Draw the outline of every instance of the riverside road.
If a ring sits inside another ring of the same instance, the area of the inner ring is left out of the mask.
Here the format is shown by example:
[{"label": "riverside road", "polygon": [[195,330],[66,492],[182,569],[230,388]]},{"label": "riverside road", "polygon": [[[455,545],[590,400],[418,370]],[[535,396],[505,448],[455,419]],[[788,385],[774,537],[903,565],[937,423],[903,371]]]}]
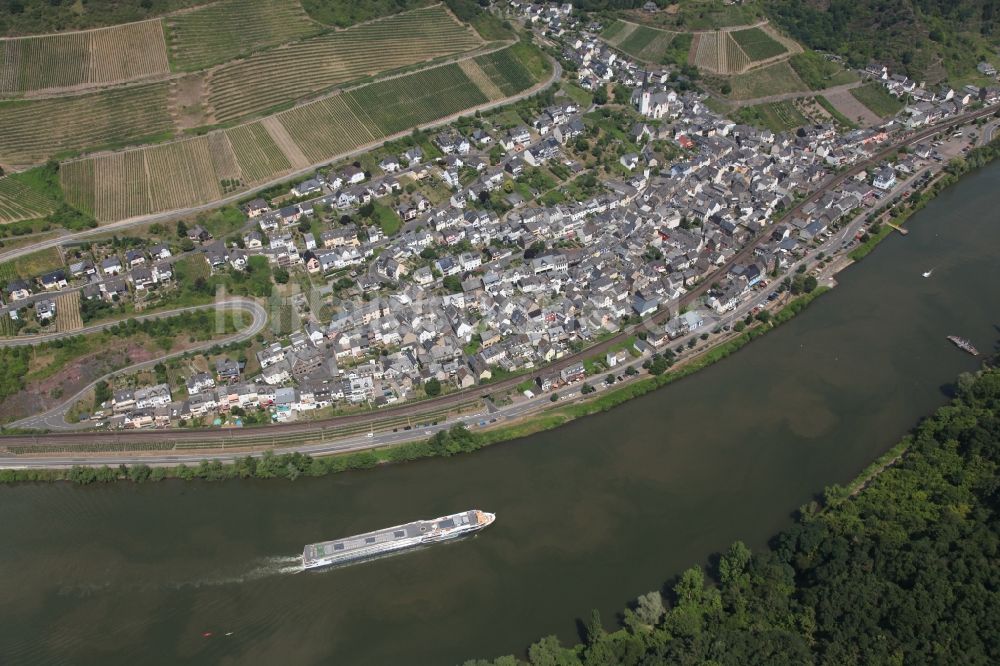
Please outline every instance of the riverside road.
[{"label": "riverside road", "polygon": [[[292,422],[268,426],[265,433],[260,428],[162,431],[138,431],[113,435],[103,432],[55,433],[40,435],[7,435],[0,437],[0,446],[30,446],[45,443],[62,445],[107,443],[110,437],[125,442],[163,441],[188,442],[218,442],[219,446],[269,435],[286,438],[290,435],[299,435],[313,440],[323,437],[324,429],[356,424],[368,424],[381,418],[418,415],[466,403],[484,394],[510,390],[525,380],[523,375],[484,386],[479,386],[449,394],[440,398],[383,409],[376,414],[364,413],[309,422]],[[815,201],[850,178],[880,162],[901,147],[922,141],[940,133],[993,114],[1000,107],[993,106],[972,112],[903,136],[868,159],[828,179],[816,190],[786,213],[790,217],[798,214],[806,204]],[[601,355],[623,343],[641,327],[653,323],[661,323],[670,316],[668,311],[652,317],[646,324],[634,326],[583,351],[546,366],[546,371],[557,371],[595,355]],[[690,305],[703,295],[715,280],[726,274],[732,266],[746,260],[758,245],[767,239],[769,231],[759,235],[728,262],[681,298],[678,307]],[[28,458],[17,457],[0,460],[0,466],[12,467],[27,466]],[[119,462],[149,462],[150,456],[113,456]],[[395,442],[371,437],[358,448],[382,445]],[[40,458],[38,466],[53,466],[60,458]],[[231,459],[226,455],[198,455],[197,459]],[[415,432],[395,433],[402,436],[401,441],[414,438]],[[306,452],[315,444],[287,449]],[[174,463],[175,456],[166,456],[167,462]],[[86,462],[95,464],[97,460],[87,457]],[[44,422],[33,427],[45,428]],[[20,427],[31,427],[22,421]],[[317,453],[332,452],[325,449]]]}]

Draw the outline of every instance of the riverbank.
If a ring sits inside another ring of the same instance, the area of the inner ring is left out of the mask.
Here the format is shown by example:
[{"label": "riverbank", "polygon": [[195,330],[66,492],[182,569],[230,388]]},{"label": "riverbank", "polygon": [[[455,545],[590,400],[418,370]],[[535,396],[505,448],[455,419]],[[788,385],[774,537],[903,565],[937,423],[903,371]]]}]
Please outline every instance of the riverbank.
[{"label": "riverbank", "polygon": [[897,227],[906,222],[915,213],[921,210],[943,191],[958,183],[962,177],[991,163],[1000,157],[1000,138],[992,140],[985,145],[974,148],[963,158],[958,158],[949,163],[934,180],[921,186],[921,191],[917,191],[906,200],[890,207],[888,211],[888,219],[879,223],[878,228],[868,231],[869,237],[848,254],[853,261],[859,261],[872,252],[876,246],[896,230],[893,225]]},{"label": "riverbank", "polygon": [[[837,276],[837,286],[792,319],[721,362],[603,413],[470,455],[454,455],[346,474],[286,481],[119,483],[25,483],[0,486],[5,537],[0,546],[0,582],[9,592],[0,603],[0,640],[15,663],[103,664],[108,657],[139,662],[266,665],[278,654],[288,665],[336,662],[362,666],[395,663],[460,664],[471,656],[523,655],[528,642],[554,633],[566,647],[581,641],[576,621],[598,607],[610,632],[625,604],[741,540],[755,553],[766,552],[769,539],[793,527],[792,513],[833,484],[846,485],[918,423],[946,403],[958,375],[976,370],[978,361],[945,340],[950,333],[966,336],[982,351],[992,348],[1000,302],[1000,264],[996,260],[1000,229],[995,220],[1000,164],[994,164],[945,193],[912,221],[908,236],[891,238],[879,247],[877,259],[858,263]],[[496,512],[497,524],[475,538],[344,569],[306,574],[290,571],[304,544],[470,508]],[[898,473],[897,464],[877,478]]]},{"label": "riverbank", "polygon": [[319,476],[395,463],[474,452],[487,446],[519,439],[556,428],[578,419],[604,412],[689,376],[724,359],[800,313],[830,288],[819,286],[812,292],[792,300],[766,322],[756,321],[750,328],[688,360],[673,370],[633,380],[620,388],[607,390],[597,397],[580,400],[569,405],[556,405],[524,418],[515,424],[473,432],[461,425],[440,431],[428,439],[332,456],[314,457],[306,454],[265,452],[258,457],[248,455],[231,464],[205,460],[198,465],[152,466],[144,464],[94,467],[81,465],[66,469],[0,469],[0,483],[68,481],[83,484],[129,481],[140,483],[175,478],[185,480],[267,479],[280,478],[293,480],[302,476]]},{"label": "riverbank", "polygon": [[[993,557],[998,533],[994,492],[1000,473],[1000,371],[988,368],[972,376],[960,376],[955,398],[928,418],[847,486],[827,486],[821,510],[814,503],[801,511],[795,525],[772,538],[770,548],[753,551],[737,540],[707,570],[695,565],[670,582],[666,594],[657,589],[642,595],[622,613],[620,628],[608,633],[596,609],[585,623],[584,642],[565,649],[554,635],[534,643],[527,652],[532,663],[588,664],[593,663],[639,664],[650,658],[675,664],[718,660],[718,645],[725,645],[725,663],[746,663],[767,653],[767,661],[794,663],[884,663],[892,661],[987,661],[997,650],[997,639],[990,633],[998,610],[995,591],[1000,575],[986,563]],[[493,661],[475,661],[484,666],[522,663],[510,655]]]},{"label": "riverbank", "polygon": [[[303,454],[271,453],[264,468],[266,476],[258,476],[255,465],[247,458],[232,464],[205,461],[195,466],[186,465],[150,467],[144,463],[85,471],[76,468],[47,470],[35,467],[27,469],[8,469],[0,471],[0,482],[67,480],[83,483],[119,480],[150,480],[169,478],[216,480],[230,478],[296,478],[302,475],[318,476],[353,469],[369,468],[382,463],[400,462],[475,450],[491,444],[513,440],[558,427],[581,417],[605,411],[700,370],[727,356],[794,315],[826,289],[818,288],[807,300],[797,299],[776,314],[771,322],[756,325],[732,339],[720,342],[677,369],[661,375],[634,380],[620,388],[607,390],[598,397],[565,406],[556,405],[533,415],[524,417],[515,424],[477,432],[470,437],[459,436],[460,445],[433,444],[436,438],[316,458]],[[1000,157],[1000,138],[970,152],[966,157],[954,160],[928,190],[908,200],[893,223],[900,224],[964,176]],[[838,272],[866,255],[893,230],[885,224],[864,243],[846,256],[853,261],[838,262],[829,273]]]}]

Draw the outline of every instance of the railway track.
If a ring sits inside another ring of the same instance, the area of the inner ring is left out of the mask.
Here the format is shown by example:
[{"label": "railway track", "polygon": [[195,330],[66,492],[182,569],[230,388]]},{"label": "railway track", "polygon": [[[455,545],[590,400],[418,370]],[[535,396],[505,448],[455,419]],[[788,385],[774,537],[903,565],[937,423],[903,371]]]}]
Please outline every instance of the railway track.
[{"label": "railway track", "polygon": [[[401,417],[415,417],[445,408],[452,408],[465,402],[484,398],[490,394],[512,389],[525,380],[528,375],[520,375],[491,384],[472,387],[436,399],[381,409],[377,412],[343,416],[309,422],[293,422],[267,426],[261,429],[218,430],[137,431],[127,433],[85,432],[0,435],[0,449],[6,449],[11,456],[11,448],[79,444],[81,449],[110,440],[134,443],[172,441],[176,443],[214,443],[220,446],[227,442],[281,441],[285,443],[316,441],[339,427]],[[794,217],[809,203],[815,201],[850,178],[878,163],[901,147],[925,140],[939,133],[992,114],[1000,108],[999,104],[960,116],[908,135],[882,149],[870,158],[828,179],[816,190],[787,212],[786,217]],[[671,314],[664,311],[593,346],[545,366],[544,372],[556,372],[590,357],[602,354],[623,343],[637,331],[652,324],[662,324]],[[726,263],[679,299],[678,308],[691,304],[709,290],[712,283],[727,274],[731,267],[745,260],[769,235],[771,229],[765,229]]]}]

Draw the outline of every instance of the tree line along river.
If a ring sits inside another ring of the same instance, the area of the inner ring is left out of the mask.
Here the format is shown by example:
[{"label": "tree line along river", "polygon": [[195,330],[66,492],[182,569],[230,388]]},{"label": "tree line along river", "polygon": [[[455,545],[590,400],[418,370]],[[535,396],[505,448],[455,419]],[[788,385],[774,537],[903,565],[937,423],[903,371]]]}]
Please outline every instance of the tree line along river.
[{"label": "tree line along river", "polygon": [[[713,367],[607,413],[470,455],[292,482],[262,481],[93,486],[23,485],[0,488],[0,645],[11,664],[171,663],[310,664],[458,663],[470,657],[522,652],[527,644],[550,632],[575,643],[575,621],[597,607],[608,620],[627,602],[741,538],[755,548],[790,523],[792,512],[831,483],[845,483],[946,398],[948,384],[978,363],[944,340],[950,334],[967,336],[982,350],[993,350],[1000,321],[1000,222],[996,210],[1000,163],[966,177],[910,220],[908,237],[892,236],[870,257],[839,275],[840,284],[795,319]],[[307,543],[475,507],[498,513],[497,523],[474,538],[345,568],[297,574],[295,561]]]}]

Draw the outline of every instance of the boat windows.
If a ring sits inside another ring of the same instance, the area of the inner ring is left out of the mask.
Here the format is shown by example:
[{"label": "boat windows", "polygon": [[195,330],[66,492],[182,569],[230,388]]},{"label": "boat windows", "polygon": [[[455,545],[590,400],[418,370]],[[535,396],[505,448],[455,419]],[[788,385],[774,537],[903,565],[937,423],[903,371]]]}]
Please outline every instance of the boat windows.
[{"label": "boat windows", "polygon": [[402,530],[398,530],[393,533],[393,534],[395,538],[401,538],[405,536],[405,532]]},{"label": "boat windows", "polygon": [[336,551],[340,551],[344,550],[344,546],[342,543],[338,543],[333,546],[334,550]]},{"label": "boat windows", "polygon": [[372,544],[376,542],[376,538],[374,537],[368,537],[364,540],[366,544]]}]

